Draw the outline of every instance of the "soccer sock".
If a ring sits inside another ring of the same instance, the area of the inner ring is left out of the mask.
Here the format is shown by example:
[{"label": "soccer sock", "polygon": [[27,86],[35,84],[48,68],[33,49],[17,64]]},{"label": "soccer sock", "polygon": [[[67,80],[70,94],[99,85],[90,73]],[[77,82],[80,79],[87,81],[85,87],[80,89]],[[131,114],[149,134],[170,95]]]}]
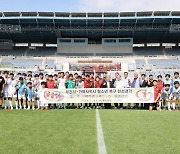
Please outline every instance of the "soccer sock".
[{"label": "soccer sock", "polygon": [[4,105],[6,108],[7,101],[8,100],[4,100]]},{"label": "soccer sock", "polygon": [[175,110],[175,103],[172,103],[173,110]]},{"label": "soccer sock", "polygon": [[159,105],[160,110],[161,108],[161,104],[162,104],[160,100]]},{"label": "soccer sock", "polygon": [[12,101],[9,101],[9,107],[12,107]]},{"label": "soccer sock", "polygon": [[22,108],[21,101],[20,99],[19,102],[19,107]]},{"label": "soccer sock", "polygon": [[37,102],[38,110],[40,107],[40,101],[38,99]]},{"label": "soccer sock", "polygon": [[16,108],[18,108],[18,101],[15,101]]},{"label": "soccer sock", "polygon": [[170,102],[168,102],[168,109],[169,111],[171,104],[170,106]]}]

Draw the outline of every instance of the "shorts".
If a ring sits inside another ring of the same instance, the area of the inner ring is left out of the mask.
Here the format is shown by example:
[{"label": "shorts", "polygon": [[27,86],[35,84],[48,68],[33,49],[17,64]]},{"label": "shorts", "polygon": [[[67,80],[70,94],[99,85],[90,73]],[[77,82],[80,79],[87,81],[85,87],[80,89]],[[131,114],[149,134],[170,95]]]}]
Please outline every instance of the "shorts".
[{"label": "shorts", "polygon": [[167,101],[169,100],[169,97],[161,97],[160,100]]},{"label": "shorts", "polygon": [[14,93],[14,91],[9,91],[8,94],[8,98],[17,98],[17,93]]},{"label": "shorts", "polygon": [[41,100],[40,105],[42,107],[48,107],[48,103],[43,103]]},{"label": "shorts", "polygon": [[35,100],[36,99],[32,98],[27,97],[27,100],[31,102],[34,102]]},{"label": "shorts", "polygon": [[22,95],[18,94],[18,99],[26,99],[25,95]]},{"label": "shorts", "polygon": [[4,98],[7,98],[8,96],[8,91],[4,91],[3,96],[4,94]]},{"label": "shorts", "polygon": [[40,93],[39,92],[35,92],[34,97],[36,98],[40,98]]}]

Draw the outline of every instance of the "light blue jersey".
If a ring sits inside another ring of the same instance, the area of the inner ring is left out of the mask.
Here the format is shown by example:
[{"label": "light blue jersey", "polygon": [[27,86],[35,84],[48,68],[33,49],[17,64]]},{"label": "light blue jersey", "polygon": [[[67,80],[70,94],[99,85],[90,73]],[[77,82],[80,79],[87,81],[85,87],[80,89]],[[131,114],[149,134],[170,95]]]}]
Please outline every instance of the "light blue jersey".
[{"label": "light blue jersey", "polygon": [[25,94],[26,84],[24,83],[20,83],[19,81],[18,86],[18,95],[22,96],[23,95]]},{"label": "light blue jersey", "polygon": [[34,96],[35,92],[33,87],[29,88],[28,86],[27,89],[27,95],[28,99],[32,99]]}]

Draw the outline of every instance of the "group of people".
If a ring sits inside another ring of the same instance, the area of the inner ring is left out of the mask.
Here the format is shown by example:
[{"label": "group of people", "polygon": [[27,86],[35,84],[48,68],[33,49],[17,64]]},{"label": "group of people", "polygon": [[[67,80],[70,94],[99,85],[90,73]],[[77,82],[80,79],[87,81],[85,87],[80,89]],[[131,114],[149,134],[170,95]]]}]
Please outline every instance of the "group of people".
[{"label": "group of people", "polygon": [[[61,104],[55,105],[43,103],[42,98],[44,88],[55,89],[71,89],[78,88],[76,89],[85,88],[137,88],[154,87],[154,102],[150,104],[147,103],[141,104],[136,103],[133,108],[139,108],[152,110],[155,109],[159,110],[164,109],[172,110],[178,109],[178,105],[180,96],[180,81],[179,72],[175,72],[173,77],[169,76],[171,75],[166,73],[164,81],[162,75],[155,77],[152,74],[147,77],[144,73],[139,76],[138,72],[134,72],[134,77],[130,79],[128,72],[124,72],[122,76],[117,72],[115,73],[115,77],[111,79],[111,76],[106,73],[101,74],[87,73],[78,74],[78,73],[71,74],[68,72],[60,72],[54,75],[41,73],[33,75],[33,71],[29,71],[26,73],[17,73],[16,75],[7,71],[3,71],[5,72],[0,72],[0,108],[1,110],[3,105],[5,109],[13,109],[13,105],[12,101],[16,102],[15,103],[15,109],[26,109],[28,110],[32,108],[32,110],[56,108],[62,109],[73,108],[100,108],[111,109],[112,107],[111,105],[114,103],[113,107],[116,109],[120,108],[121,109],[125,108],[124,103],[115,103],[116,102],[108,103],[88,103],[90,104],[84,103],[75,105],[70,103],[66,104]],[[126,108],[132,108],[131,103],[130,105],[130,101]]]}]

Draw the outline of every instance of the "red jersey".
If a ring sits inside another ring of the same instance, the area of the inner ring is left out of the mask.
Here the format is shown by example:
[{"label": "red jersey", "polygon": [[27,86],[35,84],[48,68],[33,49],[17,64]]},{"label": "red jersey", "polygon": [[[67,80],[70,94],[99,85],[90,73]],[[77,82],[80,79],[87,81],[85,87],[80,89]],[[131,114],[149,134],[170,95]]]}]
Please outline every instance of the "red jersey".
[{"label": "red jersey", "polygon": [[94,77],[90,78],[90,88],[94,88],[94,78],[92,78]]},{"label": "red jersey", "polygon": [[97,82],[95,82],[95,88],[100,88],[101,86],[101,82],[99,81]]},{"label": "red jersey", "polygon": [[90,80],[86,80],[85,78],[84,84],[84,88],[90,88]]},{"label": "red jersey", "polygon": [[159,90],[162,90],[164,87],[164,82],[162,81],[158,81],[157,84],[157,88],[158,86]]},{"label": "red jersey", "polygon": [[[155,102],[157,98],[158,98],[160,90],[158,87],[154,87],[154,100]],[[158,99],[158,101],[159,101],[159,100]]]},{"label": "red jersey", "polygon": [[56,88],[55,87],[55,82],[52,80],[53,81],[47,80],[47,88],[52,89]]}]

